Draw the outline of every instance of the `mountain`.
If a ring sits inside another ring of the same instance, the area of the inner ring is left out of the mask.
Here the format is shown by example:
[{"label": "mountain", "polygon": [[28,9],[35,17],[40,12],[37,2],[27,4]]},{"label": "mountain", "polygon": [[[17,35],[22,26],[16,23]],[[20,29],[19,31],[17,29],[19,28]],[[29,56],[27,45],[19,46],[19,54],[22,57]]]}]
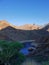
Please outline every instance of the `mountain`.
[{"label": "mountain", "polygon": [[1,21],[0,22],[0,30],[5,28],[11,25],[7,22],[8,21],[3,20]]},{"label": "mountain", "polygon": [[47,24],[43,27],[43,30],[48,31],[49,31],[49,23]]},{"label": "mountain", "polygon": [[17,29],[25,30],[29,30],[40,29],[40,26],[33,24],[27,24],[20,26],[15,26],[10,24],[6,21],[5,20],[1,20],[0,23],[0,29],[6,28],[6,27],[10,26]]},{"label": "mountain", "polygon": [[[22,26],[14,26],[8,23],[7,21],[4,20],[0,21],[0,38],[1,40],[1,36],[3,40],[5,36],[6,38],[4,39],[9,40],[7,39],[15,41],[18,40],[16,41],[23,40],[31,40],[32,38],[32,36],[34,37],[36,34],[37,33],[31,31],[33,30],[37,29],[35,30],[39,29],[39,26],[27,24]],[[31,37],[30,34],[31,34],[32,35]],[[33,34],[34,34],[33,36],[32,34]]]},{"label": "mountain", "polygon": [[27,24],[20,26],[17,28],[24,30],[35,30],[40,29],[40,26],[33,24]]},{"label": "mountain", "polygon": [[41,30],[41,31],[42,35],[41,33],[40,43],[41,41],[45,43],[49,43],[49,23],[44,26],[43,27]]},{"label": "mountain", "polygon": [[47,38],[49,43],[49,32],[47,30],[49,29],[49,25],[44,26],[44,27],[33,24],[27,24],[20,26],[14,26],[8,23],[7,21],[3,20],[1,21],[0,22],[0,39],[6,40],[17,41],[30,40],[35,40],[37,42],[47,42]]}]

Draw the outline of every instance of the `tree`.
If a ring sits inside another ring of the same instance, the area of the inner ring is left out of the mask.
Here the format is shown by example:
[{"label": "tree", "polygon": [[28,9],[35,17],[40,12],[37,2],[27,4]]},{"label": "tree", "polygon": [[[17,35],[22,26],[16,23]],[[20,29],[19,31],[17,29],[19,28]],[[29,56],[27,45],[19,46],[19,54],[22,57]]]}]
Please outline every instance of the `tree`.
[{"label": "tree", "polygon": [[[1,63],[4,63],[4,65],[13,65],[11,64],[16,65],[19,63],[17,61],[20,60],[18,61],[24,60],[23,57],[24,59],[24,54],[23,56],[20,52],[19,54],[19,50],[24,46],[18,42],[10,42],[3,40],[1,41],[0,42],[0,59]],[[21,62],[20,61],[20,63],[21,63]],[[19,64],[19,65],[20,65],[21,64]]]}]

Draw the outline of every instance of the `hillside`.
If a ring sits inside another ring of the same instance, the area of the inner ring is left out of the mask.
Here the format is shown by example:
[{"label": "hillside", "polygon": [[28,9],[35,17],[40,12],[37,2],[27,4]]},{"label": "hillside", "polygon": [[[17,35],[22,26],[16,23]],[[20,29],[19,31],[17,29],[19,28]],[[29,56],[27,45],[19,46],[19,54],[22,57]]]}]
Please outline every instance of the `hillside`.
[{"label": "hillside", "polygon": [[40,29],[40,26],[33,24],[27,24],[17,27],[22,30],[35,30]]},{"label": "hillside", "polygon": [[11,25],[7,22],[8,21],[3,20],[1,21],[0,22],[0,30],[1,30]]},{"label": "hillside", "polygon": [[44,42],[49,42],[49,31],[47,31],[49,28],[49,24],[43,27],[33,24],[34,25],[28,24],[27,24],[20,26],[14,26],[8,23],[7,21],[3,20],[1,21],[0,22],[0,39],[10,40],[13,41],[17,41],[30,40],[35,40],[37,42],[41,42],[46,43]]},{"label": "hillside", "polygon": [[[36,30],[39,29],[39,26],[36,26],[36,25],[29,25],[28,23],[27,25],[21,26],[18,27],[18,26],[13,26],[6,22],[6,21],[0,21],[0,35],[2,34],[4,34],[2,35],[3,37],[8,37],[10,40],[16,41],[16,40],[19,41],[19,40],[29,40],[32,39],[32,36],[34,37],[34,35],[38,35],[36,33],[34,30]],[[1,35],[0,38],[1,38]],[[30,34],[32,34],[30,35]],[[32,30],[33,30],[33,31]],[[32,35],[33,34],[33,35]]]}]

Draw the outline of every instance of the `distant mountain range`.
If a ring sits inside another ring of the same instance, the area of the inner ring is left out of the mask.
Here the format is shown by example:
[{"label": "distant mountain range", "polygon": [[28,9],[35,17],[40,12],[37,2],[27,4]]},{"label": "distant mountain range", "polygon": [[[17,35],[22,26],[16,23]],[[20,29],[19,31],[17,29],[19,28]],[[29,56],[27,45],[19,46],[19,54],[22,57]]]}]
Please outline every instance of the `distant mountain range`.
[{"label": "distant mountain range", "polygon": [[30,40],[35,40],[37,42],[49,42],[49,24],[45,25],[46,26],[41,26],[33,24],[27,24],[20,26],[14,26],[8,23],[7,21],[3,20],[1,21],[0,22],[0,39],[7,40],[11,41],[9,40],[13,41],[17,41]]},{"label": "distant mountain range", "polygon": [[6,27],[10,26],[17,29],[25,30],[29,30],[40,29],[40,26],[33,24],[27,24],[20,26],[15,26],[8,23],[7,21],[3,20],[1,21],[0,22],[0,29],[2,29]]}]

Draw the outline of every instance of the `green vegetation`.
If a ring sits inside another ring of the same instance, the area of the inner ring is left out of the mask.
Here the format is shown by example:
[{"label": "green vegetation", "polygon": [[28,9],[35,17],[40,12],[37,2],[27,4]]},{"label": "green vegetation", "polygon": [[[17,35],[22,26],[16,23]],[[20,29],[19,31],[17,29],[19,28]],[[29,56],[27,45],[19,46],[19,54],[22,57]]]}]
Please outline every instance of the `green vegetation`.
[{"label": "green vegetation", "polygon": [[49,65],[49,61],[45,61],[47,62],[43,62],[42,65]]},{"label": "green vegetation", "polygon": [[21,65],[21,62],[23,62],[25,58],[23,54],[19,53],[19,51],[22,47],[23,49],[23,45],[18,42],[10,42],[3,40],[1,41],[0,39],[0,65],[3,63],[5,64],[3,65]]},{"label": "green vegetation", "polygon": [[49,61],[49,57],[44,56],[40,55],[36,56],[32,56],[34,57],[32,58],[38,62],[45,62]]},{"label": "green vegetation", "polygon": [[49,57],[41,56],[37,55],[39,56],[35,56],[32,58],[36,61],[41,63],[41,65],[49,65]]}]

